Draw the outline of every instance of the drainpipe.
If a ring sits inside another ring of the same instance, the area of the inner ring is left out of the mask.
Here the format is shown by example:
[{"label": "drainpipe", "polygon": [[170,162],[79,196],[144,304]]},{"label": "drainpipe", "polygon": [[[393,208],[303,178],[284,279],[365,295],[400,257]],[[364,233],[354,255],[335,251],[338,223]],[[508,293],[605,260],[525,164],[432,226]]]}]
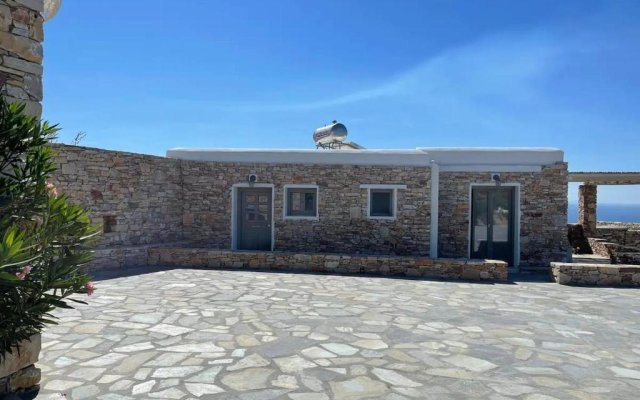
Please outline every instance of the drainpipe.
[{"label": "drainpipe", "polygon": [[439,165],[433,160],[431,160],[431,210],[430,249],[430,257],[434,259],[438,257],[438,223],[439,201]]}]

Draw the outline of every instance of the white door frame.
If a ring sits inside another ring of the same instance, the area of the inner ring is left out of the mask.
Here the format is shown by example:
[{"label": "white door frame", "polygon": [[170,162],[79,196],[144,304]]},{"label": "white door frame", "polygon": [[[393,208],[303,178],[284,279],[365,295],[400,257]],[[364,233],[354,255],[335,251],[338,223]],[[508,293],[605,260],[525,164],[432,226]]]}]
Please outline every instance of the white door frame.
[{"label": "white door frame", "polygon": [[521,210],[521,183],[502,183],[498,186],[494,183],[471,183],[469,188],[468,203],[468,242],[467,257],[471,259],[471,248],[472,214],[472,198],[473,188],[478,187],[486,187],[490,188],[503,187],[514,187],[514,214],[514,230],[513,234],[514,240],[514,265],[509,266],[509,270],[516,273],[519,269],[520,261],[520,232]]},{"label": "white door frame", "polygon": [[237,183],[232,185],[231,192],[231,250],[238,250],[237,245],[237,211],[238,189],[243,188],[271,188],[271,219],[270,223],[271,227],[271,251],[274,251],[275,241],[274,207],[275,203],[275,188],[274,184],[262,183],[255,183],[251,184],[246,182],[244,183]]}]

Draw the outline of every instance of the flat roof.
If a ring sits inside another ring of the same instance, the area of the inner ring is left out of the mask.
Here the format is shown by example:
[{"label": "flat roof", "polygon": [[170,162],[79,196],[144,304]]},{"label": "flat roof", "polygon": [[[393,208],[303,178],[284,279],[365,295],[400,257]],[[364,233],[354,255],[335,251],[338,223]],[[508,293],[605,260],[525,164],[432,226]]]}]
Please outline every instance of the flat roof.
[{"label": "flat roof", "polygon": [[364,149],[360,150],[350,149],[331,150],[317,149],[205,149],[176,148],[167,151],[167,157],[181,159],[203,161],[243,163],[269,163],[302,164],[357,165],[385,165],[408,166],[430,166],[430,160],[419,150],[376,150]]},{"label": "flat roof", "polygon": [[462,147],[460,148],[447,148],[421,147],[417,149],[428,154],[432,160],[441,165],[480,165],[484,164],[507,165],[535,166],[552,165],[564,161],[564,152],[556,148],[533,148],[513,147],[495,148],[497,147],[475,148]]},{"label": "flat roof", "polygon": [[428,166],[433,162],[443,166],[464,168],[478,166],[497,167],[538,167],[555,164],[564,160],[564,151],[554,148],[418,148],[414,150],[370,149],[348,149],[334,150],[312,149],[264,149],[212,148],[208,149],[186,148],[176,148],[167,150],[166,157],[189,160],[220,162],[251,163],[331,164],[366,165]]}]

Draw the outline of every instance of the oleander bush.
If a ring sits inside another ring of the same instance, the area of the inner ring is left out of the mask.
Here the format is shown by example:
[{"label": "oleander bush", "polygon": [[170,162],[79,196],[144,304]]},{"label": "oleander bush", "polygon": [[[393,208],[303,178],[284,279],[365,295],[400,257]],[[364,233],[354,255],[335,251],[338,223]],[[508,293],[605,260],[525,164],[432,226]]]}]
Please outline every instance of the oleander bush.
[{"label": "oleander bush", "polygon": [[0,363],[5,354],[18,350],[17,344],[42,331],[46,324],[55,324],[56,319],[51,313],[57,308],[72,308],[70,302],[85,303],[71,295],[78,293],[91,294],[95,288],[88,275],[83,272],[83,266],[92,259],[92,246],[98,227],[92,225],[87,213],[83,208],[70,202],[50,181],[50,176],[55,169],[49,144],[55,137],[58,127],[25,114],[23,105],[9,103],[0,96]]}]

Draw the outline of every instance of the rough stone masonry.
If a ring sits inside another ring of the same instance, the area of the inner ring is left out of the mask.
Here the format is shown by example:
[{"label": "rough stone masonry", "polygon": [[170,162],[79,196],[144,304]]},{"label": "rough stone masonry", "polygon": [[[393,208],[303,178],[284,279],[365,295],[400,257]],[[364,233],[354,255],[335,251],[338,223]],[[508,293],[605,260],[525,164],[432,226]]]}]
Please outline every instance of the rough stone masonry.
[{"label": "rough stone masonry", "polygon": [[[93,220],[105,227],[98,254],[107,258],[100,267],[119,267],[146,263],[149,248],[176,245],[225,250],[231,249],[232,185],[245,181],[247,174],[257,174],[262,181],[274,185],[274,251],[318,253],[427,256],[430,244],[431,169],[427,167],[344,165],[325,166],[300,164],[207,162],[183,160],[81,147],[58,145],[56,149],[59,169],[55,177],[62,191],[73,200],[87,206]],[[520,265],[547,265],[552,261],[565,261],[569,246],[566,238],[567,170],[566,162],[544,167],[540,172],[504,173],[505,179],[520,184]],[[470,184],[486,184],[486,175],[472,172],[447,172],[441,174],[439,202],[440,214],[439,231],[440,257],[468,258],[469,192]],[[283,219],[285,184],[312,184],[318,186],[318,218],[309,220]],[[397,218],[390,220],[375,220],[366,218],[367,192],[360,184],[390,183],[406,185],[406,189],[398,190]]]},{"label": "rough stone masonry", "polygon": [[[41,104],[42,96],[42,77],[43,73],[42,62],[43,56],[42,43],[44,39],[43,28],[44,19],[42,15],[44,8],[44,0],[0,0],[0,95],[12,102],[19,102],[26,105],[25,111],[32,116],[40,117],[42,110]],[[0,399],[3,393],[29,388],[37,384],[40,380],[41,371],[32,364],[37,361],[40,348],[40,339],[39,335],[31,340],[23,343],[21,352],[4,360],[0,365]]]},{"label": "rough stone masonry", "polygon": [[42,80],[43,70],[42,66],[43,54],[42,43],[44,39],[42,10],[43,12],[43,0],[0,0],[0,82],[6,82],[0,89],[2,96],[13,102],[18,102],[26,104],[26,112],[32,115],[40,116],[42,111],[41,102],[43,97],[42,88]]}]

